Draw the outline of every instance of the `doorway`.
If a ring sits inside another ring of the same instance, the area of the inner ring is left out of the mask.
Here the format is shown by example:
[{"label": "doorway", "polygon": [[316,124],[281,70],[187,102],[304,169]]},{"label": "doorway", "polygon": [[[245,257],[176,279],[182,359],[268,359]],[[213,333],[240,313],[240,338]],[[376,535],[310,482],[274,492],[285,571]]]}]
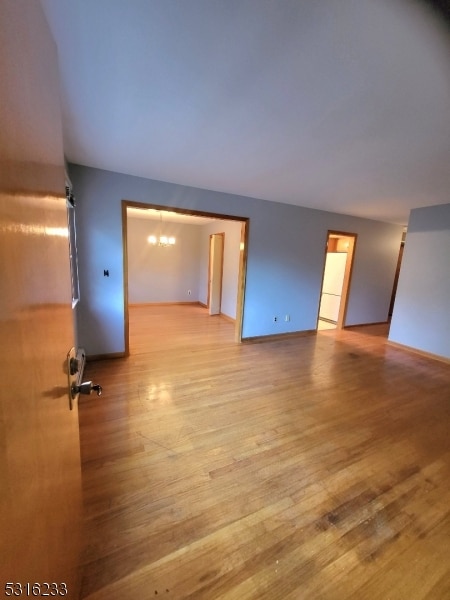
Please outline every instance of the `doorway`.
[{"label": "doorway", "polygon": [[333,231],[329,231],[326,244],[324,269],[317,324],[317,330],[334,329],[342,329],[345,325],[345,321],[355,247],[357,235],[352,233]]},{"label": "doorway", "polygon": [[399,277],[403,256],[404,247],[405,243],[406,235],[406,227],[403,232],[396,269],[394,280],[393,288],[391,298],[388,315],[389,320],[392,318],[395,301],[398,284]]},{"label": "doorway", "polygon": [[208,286],[208,298],[207,302],[208,310],[210,315],[219,315],[221,312],[222,290],[223,274],[224,239],[224,233],[216,233],[210,235],[209,250]]},{"label": "doorway", "polygon": [[[242,338],[243,311],[244,301],[247,257],[247,247],[249,219],[244,217],[190,210],[169,206],[165,206],[122,200],[122,228],[123,250],[124,294],[124,336],[125,356],[130,356],[130,330],[129,307],[129,275],[128,252],[128,209],[135,209],[159,211],[163,214],[168,213],[176,214],[180,216],[238,222],[240,226],[240,239],[236,307],[236,315],[234,329],[234,337],[236,342],[241,342]],[[222,236],[222,261],[223,259],[223,246],[224,234],[216,234]]]}]

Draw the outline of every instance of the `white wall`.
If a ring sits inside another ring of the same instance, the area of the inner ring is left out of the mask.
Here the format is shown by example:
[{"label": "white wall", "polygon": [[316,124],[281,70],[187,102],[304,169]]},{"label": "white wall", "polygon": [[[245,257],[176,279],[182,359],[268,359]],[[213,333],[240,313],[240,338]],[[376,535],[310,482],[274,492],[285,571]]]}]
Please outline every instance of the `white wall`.
[{"label": "white wall", "polygon": [[450,204],[432,207],[416,209],[411,212],[389,337],[392,341],[450,359]]},{"label": "white wall", "polygon": [[222,289],[221,312],[226,315],[234,319],[236,315],[240,252],[240,243],[242,223],[238,221],[224,220],[218,220],[201,227],[201,234],[200,260],[199,275],[199,282],[198,295],[200,302],[207,305],[208,291],[209,247],[210,239],[210,235],[216,233],[224,233],[224,245]]},{"label": "white wall", "polygon": [[159,236],[159,225],[158,221],[133,217],[128,216],[128,290],[130,303],[173,302],[198,302],[198,268],[200,257],[200,231],[203,226],[166,222],[163,218],[162,235],[174,235],[177,243],[171,247],[164,247],[154,246],[148,243],[147,237],[153,234]]},{"label": "white wall", "polygon": [[217,220],[203,224],[194,224],[171,223],[163,219],[162,234],[176,236],[176,243],[173,247],[163,248],[148,244],[147,237],[152,234],[159,235],[159,222],[129,215],[127,220],[128,234],[128,290],[130,303],[173,302],[196,302],[207,303],[208,289],[209,245],[210,234],[224,232],[224,256],[221,312],[232,318],[236,318],[236,312],[240,251],[241,222],[226,220]]},{"label": "white wall", "polygon": [[[353,275],[347,313],[346,325],[386,321],[388,312],[402,232],[400,226],[327,212],[151,180],[70,164],[70,173],[77,202],[77,213],[81,295],[80,308],[80,343],[90,355],[124,352],[124,315],[121,200],[125,199],[139,202],[250,218],[247,269],[243,324],[243,338],[315,329],[316,327],[328,229],[359,234],[355,250]],[[291,314],[291,322],[273,322],[273,315]],[[103,269],[110,269],[110,278],[103,277]]]}]

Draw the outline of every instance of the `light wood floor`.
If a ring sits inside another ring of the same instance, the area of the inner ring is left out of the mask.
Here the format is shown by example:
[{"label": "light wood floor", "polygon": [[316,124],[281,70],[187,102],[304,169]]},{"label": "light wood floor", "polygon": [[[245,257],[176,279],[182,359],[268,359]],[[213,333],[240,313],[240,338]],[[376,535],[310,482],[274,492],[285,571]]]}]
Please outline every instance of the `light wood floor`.
[{"label": "light wood floor", "polygon": [[321,599],[344,600],[443,600],[450,597],[450,366],[386,345],[386,326],[320,332],[316,335],[280,341],[237,345],[233,340],[233,325],[219,317],[209,317],[202,307],[137,307],[130,312],[131,358],[89,363],[84,377],[103,384],[103,397],[84,397],[79,403],[86,529],[82,571],[82,598],[117,600],[177,599],[290,600]]}]

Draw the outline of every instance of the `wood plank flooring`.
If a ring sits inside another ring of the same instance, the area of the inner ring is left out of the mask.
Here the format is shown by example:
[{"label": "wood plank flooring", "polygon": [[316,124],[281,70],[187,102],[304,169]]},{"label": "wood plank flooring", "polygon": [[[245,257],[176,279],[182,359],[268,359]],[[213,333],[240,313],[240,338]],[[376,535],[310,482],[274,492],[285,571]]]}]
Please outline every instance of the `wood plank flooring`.
[{"label": "wood plank flooring", "polygon": [[348,600],[409,600],[450,598],[450,366],[386,345],[386,326],[372,326],[343,331],[322,331],[315,336],[241,345],[234,343],[233,325],[222,318],[209,316],[204,308],[192,306],[134,307],[130,314],[130,358],[88,363],[84,377],[103,384],[104,394],[80,399],[80,422],[86,538],[82,564],[82,597],[91,600],[143,600],[154,598],[193,600],[294,600],[317,599]]}]

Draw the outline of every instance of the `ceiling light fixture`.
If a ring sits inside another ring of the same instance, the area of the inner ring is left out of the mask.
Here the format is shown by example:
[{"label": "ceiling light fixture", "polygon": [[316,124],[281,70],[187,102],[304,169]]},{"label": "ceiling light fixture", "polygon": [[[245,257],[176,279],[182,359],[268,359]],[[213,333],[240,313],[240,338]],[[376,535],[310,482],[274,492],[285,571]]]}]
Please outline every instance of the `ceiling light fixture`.
[{"label": "ceiling light fixture", "polygon": [[163,247],[170,247],[176,244],[176,240],[174,236],[170,236],[162,235],[162,212],[160,212],[159,236],[151,235],[147,238],[148,242],[153,245],[157,245]]}]

